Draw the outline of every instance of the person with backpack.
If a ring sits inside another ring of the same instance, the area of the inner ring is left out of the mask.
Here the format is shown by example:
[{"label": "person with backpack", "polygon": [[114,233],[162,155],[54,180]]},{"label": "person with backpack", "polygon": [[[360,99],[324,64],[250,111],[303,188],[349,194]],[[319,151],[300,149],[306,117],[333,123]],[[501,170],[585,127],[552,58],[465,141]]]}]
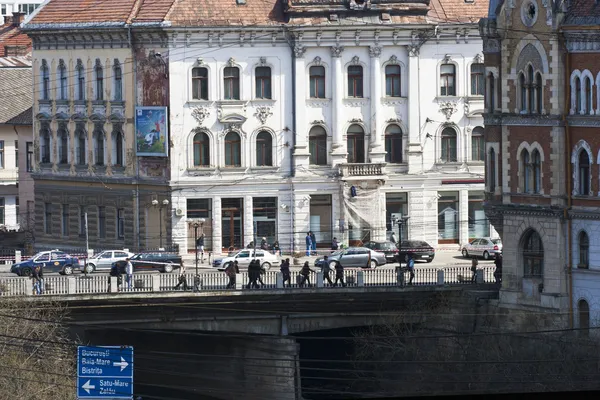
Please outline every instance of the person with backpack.
[{"label": "person with backpack", "polygon": [[233,263],[229,263],[229,264],[225,270],[225,273],[229,279],[229,283],[226,287],[227,289],[234,288],[235,290],[236,284],[236,279],[237,275],[239,272],[239,267],[238,262],[236,259]]},{"label": "person with backpack", "polygon": [[329,286],[333,286],[333,283],[330,277],[330,274],[331,270],[329,264],[328,256],[326,254],[323,259],[320,262],[321,271],[323,275],[323,282],[327,281],[329,285]]},{"label": "person with backpack", "polygon": [[414,269],[414,260],[413,255],[409,253],[408,256],[407,267],[408,273],[409,271],[410,276],[409,280],[408,285],[412,285],[413,284],[413,280],[415,276]]},{"label": "person with backpack", "polygon": [[299,284],[299,286],[303,286],[306,282],[309,286],[310,284],[310,273],[315,271],[310,268],[309,263],[310,262],[306,261],[303,266],[300,272],[300,275],[302,278]]},{"label": "person with backpack", "polygon": [[346,283],[344,281],[344,268],[340,261],[336,261],[335,269],[336,273],[336,278],[333,286],[337,288],[338,281],[344,287],[346,287]]},{"label": "person with backpack", "polygon": [[280,270],[282,274],[283,286],[284,288],[286,280],[288,282],[288,286],[291,287],[291,277],[290,266],[290,262],[289,258],[286,258],[282,263],[280,267]]},{"label": "person with backpack", "polygon": [[476,257],[473,257],[472,260],[471,270],[472,274],[471,282],[474,283],[476,283],[478,261]]}]

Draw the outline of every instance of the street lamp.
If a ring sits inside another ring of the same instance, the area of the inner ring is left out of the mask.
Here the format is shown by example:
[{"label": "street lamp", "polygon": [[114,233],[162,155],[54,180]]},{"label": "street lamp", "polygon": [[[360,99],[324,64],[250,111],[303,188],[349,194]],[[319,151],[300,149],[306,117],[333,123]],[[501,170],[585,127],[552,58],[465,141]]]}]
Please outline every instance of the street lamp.
[{"label": "street lamp", "polygon": [[197,245],[198,237],[198,228],[200,227],[203,234],[203,225],[205,221],[204,217],[199,219],[191,220],[189,223],[190,226],[194,228],[194,236],[195,258],[195,269],[194,286],[197,290],[199,286],[198,260],[198,249]]},{"label": "street lamp", "polygon": [[159,248],[161,249],[163,248],[162,243],[162,211],[163,207],[166,208],[169,204],[169,200],[165,199],[162,201],[162,205],[159,206],[159,202],[157,199],[153,199],[155,200],[152,200],[152,204],[154,207],[158,207],[159,213]]},{"label": "street lamp", "polygon": [[[393,217],[392,222],[398,225],[399,233],[398,238],[399,236],[399,253],[402,254],[402,243],[403,237],[402,239],[403,226],[410,218],[410,216],[402,216],[399,218],[394,218]],[[401,260],[400,260],[400,266],[401,264]]]}]

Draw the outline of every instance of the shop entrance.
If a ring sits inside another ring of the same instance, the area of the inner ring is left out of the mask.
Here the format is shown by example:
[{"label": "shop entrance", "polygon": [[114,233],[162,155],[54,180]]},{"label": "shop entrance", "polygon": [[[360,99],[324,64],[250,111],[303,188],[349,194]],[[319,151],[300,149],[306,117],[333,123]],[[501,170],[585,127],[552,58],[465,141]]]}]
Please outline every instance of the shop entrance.
[{"label": "shop entrance", "polygon": [[222,204],[222,244],[224,251],[232,247],[232,248],[237,249],[245,247],[243,232],[243,198],[224,198],[221,200]]}]

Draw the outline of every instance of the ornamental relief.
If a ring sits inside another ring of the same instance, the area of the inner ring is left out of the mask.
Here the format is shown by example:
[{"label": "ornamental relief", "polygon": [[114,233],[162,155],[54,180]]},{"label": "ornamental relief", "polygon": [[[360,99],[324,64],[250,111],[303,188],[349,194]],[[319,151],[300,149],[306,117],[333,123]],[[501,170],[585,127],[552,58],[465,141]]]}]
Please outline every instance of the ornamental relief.
[{"label": "ornamental relief", "polygon": [[192,111],[192,116],[196,121],[199,125],[202,125],[205,119],[207,119],[211,114],[210,108],[205,106],[198,106],[200,107],[195,107]]},{"label": "ornamental relief", "polygon": [[254,116],[256,116],[259,121],[264,125],[269,117],[273,115],[272,108],[270,107],[264,106],[260,106],[262,107],[257,107]]},{"label": "ornamental relief", "polygon": [[382,98],[381,101],[383,106],[394,106],[403,105],[407,103],[407,99],[405,98]]},{"label": "ornamental relief", "polygon": [[325,108],[329,107],[330,103],[330,99],[307,99],[306,103],[307,107],[312,108]]}]

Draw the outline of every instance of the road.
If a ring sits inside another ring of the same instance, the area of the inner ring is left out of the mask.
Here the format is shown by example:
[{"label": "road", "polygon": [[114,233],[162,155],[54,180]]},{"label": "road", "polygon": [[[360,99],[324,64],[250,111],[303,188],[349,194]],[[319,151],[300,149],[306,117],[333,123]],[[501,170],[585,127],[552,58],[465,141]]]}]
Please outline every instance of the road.
[{"label": "road", "polygon": [[[472,260],[463,258],[458,250],[442,250],[437,252],[433,262],[429,263],[422,261],[415,261],[415,267],[417,268],[425,266],[430,267],[441,267],[457,265],[470,265]],[[0,277],[13,277],[17,275],[10,273],[10,265],[0,264]],[[208,272],[223,273],[213,268],[206,262],[203,264],[199,264],[199,271],[204,273]],[[187,272],[193,272],[195,266],[193,257],[185,257],[184,262],[187,268]],[[314,263],[315,257],[302,257],[299,262],[309,261],[310,266],[314,269]],[[480,258],[479,263],[480,266],[489,265],[493,265],[493,260],[485,261]],[[397,264],[387,264],[379,268],[386,269],[391,269],[397,266]],[[297,271],[301,268],[298,266],[292,266],[291,271]],[[104,272],[98,272],[94,274],[108,274],[108,270]],[[58,275],[58,273],[49,273],[48,275]],[[177,269],[172,274],[178,274]]]}]

